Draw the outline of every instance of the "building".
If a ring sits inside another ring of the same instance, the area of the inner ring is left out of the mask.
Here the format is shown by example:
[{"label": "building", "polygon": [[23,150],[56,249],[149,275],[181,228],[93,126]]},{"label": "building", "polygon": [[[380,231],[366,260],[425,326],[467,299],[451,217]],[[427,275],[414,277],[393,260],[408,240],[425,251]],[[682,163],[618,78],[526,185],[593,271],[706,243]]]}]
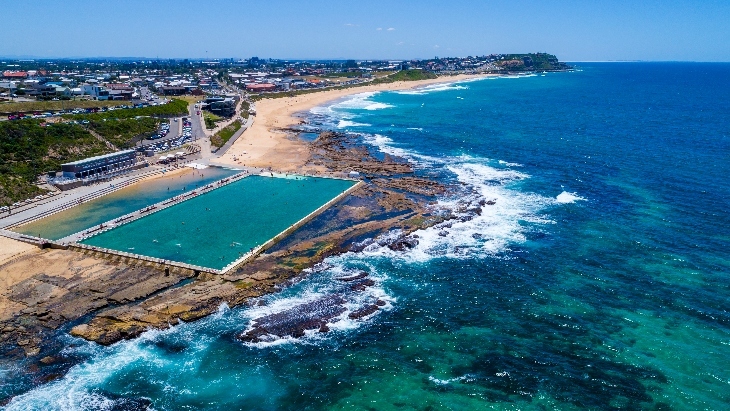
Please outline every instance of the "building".
[{"label": "building", "polygon": [[248,84],[246,87],[247,90],[253,92],[257,92],[272,91],[276,90],[276,86],[273,84],[265,83],[261,83],[259,84]]},{"label": "building", "polygon": [[3,72],[3,77],[9,79],[22,80],[28,78],[28,73],[24,71],[13,71],[7,70]]},{"label": "building", "polygon": [[182,86],[164,86],[159,88],[160,92],[164,95],[172,95],[177,96],[185,94],[187,91],[186,87]]},{"label": "building", "polygon": [[108,92],[109,94],[108,100],[132,100],[133,96],[133,92],[130,88],[130,90],[123,89],[119,89],[117,90],[111,90]]},{"label": "building", "polygon": [[63,177],[68,178],[75,179],[79,178],[83,179],[91,177],[100,177],[106,174],[114,173],[136,165],[136,153],[133,149],[98,156],[76,161],[62,165],[62,169]]},{"label": "building", "polygon": [[236,101],[231,98],[226,98],[219,101],[215,101],[208,103],[207,108],[208,110],[217,115],[225,117],[232,117],[235,113],[236,105]]},{"label": "building", "polygon": [[96,100],[109,100],[109,91],[104,87],[96,85],[90,84],[83,85],[84,94],[87,94],[91,96]]},{"label": "building", "polygon": [[29,86],[26,90],[26,95],[30,97],[30,96],[35,97],[47,97],[56,96],[56,86],[51,84],[43,84],[35,83],[33,84],[29,84]]}]

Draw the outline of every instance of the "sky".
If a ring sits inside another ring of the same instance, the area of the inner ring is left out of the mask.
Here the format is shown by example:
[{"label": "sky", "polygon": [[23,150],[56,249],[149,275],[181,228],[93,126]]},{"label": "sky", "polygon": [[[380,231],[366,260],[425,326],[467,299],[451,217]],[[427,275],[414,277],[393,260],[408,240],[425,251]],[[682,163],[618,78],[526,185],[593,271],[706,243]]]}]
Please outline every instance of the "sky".
[{"label": "sky", "polygon": [[230,58],[329,59],[403,59],[479,55],[503,53],[548,52],[565,61],[604,61],[627,60],[662,61],[730,61],[730,0],[626,0],[606,1],[584,0],[439,0],[363,0],[359,1],[221,0],[196,1],[140,0],[49,0],[16,2],[12,8],[0,3],[0,56],[13,58],[32,57],[60,58],[69,57]]}]

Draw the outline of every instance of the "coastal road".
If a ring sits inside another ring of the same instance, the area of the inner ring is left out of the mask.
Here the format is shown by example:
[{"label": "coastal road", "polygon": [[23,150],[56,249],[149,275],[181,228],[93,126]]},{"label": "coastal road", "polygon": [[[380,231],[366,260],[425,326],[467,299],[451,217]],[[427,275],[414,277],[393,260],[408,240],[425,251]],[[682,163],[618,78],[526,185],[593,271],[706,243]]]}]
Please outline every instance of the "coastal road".
[{"label": "coastal road", "polygon": [[202,121],[202,117],[196,114],[197,110],[195,109],[194,104],[189,104],[189,117],[191,120],[191,124],[193,140],[201,147],[201,159],[208,159],[212,156],[211,151],[210,139],[209,138],[204,131]]}]

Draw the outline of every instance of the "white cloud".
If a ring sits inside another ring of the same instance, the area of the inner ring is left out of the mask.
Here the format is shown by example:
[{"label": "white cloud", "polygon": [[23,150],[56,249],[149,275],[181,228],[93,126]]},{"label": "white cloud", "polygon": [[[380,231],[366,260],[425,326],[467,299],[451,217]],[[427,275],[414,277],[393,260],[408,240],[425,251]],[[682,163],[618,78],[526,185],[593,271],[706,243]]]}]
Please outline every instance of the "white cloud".
[{"label": "white cloud", "polygon": [[379,27],[375,30],[380,31],[384,30],[380,27]]},{"label": "white cloud", "polygon": [[344,26],[355,27],[359,27],[359,25],[350,23],[346,23],[345,25],[344,23]]},{"label": "white cloud", "polygon": [[440,46],[438,45],[434,45],[435,50],[436,49],[440,48]]},{"label": "white cloud", "polygon": [[392,28],[388,28],[387,31],[393,31],[397,29],[390,27]]}]

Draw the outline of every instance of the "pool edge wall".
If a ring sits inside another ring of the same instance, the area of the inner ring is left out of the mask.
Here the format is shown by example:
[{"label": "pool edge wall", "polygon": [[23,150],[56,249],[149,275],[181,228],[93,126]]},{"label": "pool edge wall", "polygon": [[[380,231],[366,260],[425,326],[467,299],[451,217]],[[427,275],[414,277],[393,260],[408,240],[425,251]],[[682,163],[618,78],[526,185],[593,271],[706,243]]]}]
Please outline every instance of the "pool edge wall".
[{"label": "pool edge wall", "polygon": [[354,185],[336,196],[306,216],[291,225],[283,231],[271,238],[265,243],[246,255],[239,259],[234,261],[220,270],[220,274],[228,274],[232,272],[256,258],[262,253],[322,213],[335,204],[340,201],[360,187],[364,183],[358,180]]}]

